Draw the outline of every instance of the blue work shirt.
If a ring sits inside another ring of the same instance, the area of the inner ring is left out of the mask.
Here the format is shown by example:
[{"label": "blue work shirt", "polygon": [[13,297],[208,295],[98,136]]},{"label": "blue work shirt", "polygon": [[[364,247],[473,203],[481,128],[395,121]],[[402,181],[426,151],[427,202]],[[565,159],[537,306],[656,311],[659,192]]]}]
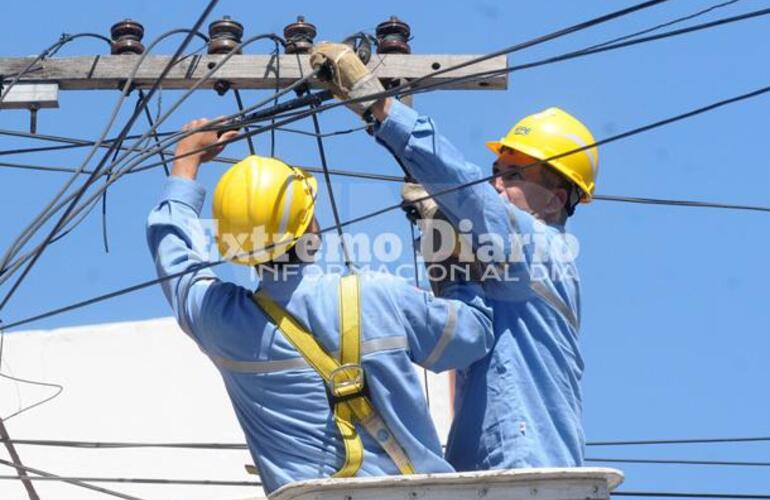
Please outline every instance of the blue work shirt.
[{"label": "blue work shirt", "polygon": [[[584,367],[578,344],[580,297],[578,277],[573,258],[575,241],[559,226],[546,225],[503,198],[487,181],[436,197],[439,206],[457,228],[460,220],[469,220],[473,225],[470,233],[477,249],[484,247],[487,255],[502,255],[504,263],[491,267],[499,272],[484,275],[485,300],[493,309],[495,344],[489,356],[458,372],[455,405],[456,413],[447,445],[447,459],[459,470],[502,468],[579,466],[583,464],[584,440],[581,418],[581,379]],[[400,103],[394,101],[388,117],[377,127],[376,136],[398,158],[413,177],[431,194],[487,177],[478,166],[470,162],[445,138],[439,134],[433,121]],[[490,243],[481,245],[483,234]]]},{"label": "blue work shirt", "polygon": [[[159,204],[149,215],[147,230],[148,244],[160,278],[174,276],[161,284],[180,326],[214,362],[219,369],[267,493],[289,482],[331,476],[343,465],[344,449],[332,416],[323,381],[251,299],[253,291],[218,279],[210,269],[194,270],[207,260],[207,241],[199,216],[205,197],[205,189],[194,181],[170,176]],[[450,472],[454,470],[444,459],[413,362],[435,371],[466,367],[489,352],[493,341],[490,309],[483,302],[479,285],[457,283],[448,290],[446,299],[436,298],[396,277],[380,273],[360,273],[362,363],[372,403],[420,473]],[[339,274],[321,273],[318,266],[302,265],[293,273],[264,273],[259,287],[315,335],[320,344],[329,352],[339,351]],[[384,450],[358,425],[365,450],[360,476],[400,474]]]}]

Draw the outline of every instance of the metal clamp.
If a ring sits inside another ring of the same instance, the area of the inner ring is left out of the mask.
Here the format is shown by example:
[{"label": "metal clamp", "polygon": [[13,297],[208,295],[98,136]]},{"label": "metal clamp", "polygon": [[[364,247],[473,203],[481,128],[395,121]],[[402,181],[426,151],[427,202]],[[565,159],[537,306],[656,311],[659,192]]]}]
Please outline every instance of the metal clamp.
[{"label": "metal clamp", "polygon": [[341,366],[332,371],[327,382],[327,388],[331,401],[333,404],[354,398],[363,395],[365,387],[365,381],[363,369],[359,364],[348,363]]}]

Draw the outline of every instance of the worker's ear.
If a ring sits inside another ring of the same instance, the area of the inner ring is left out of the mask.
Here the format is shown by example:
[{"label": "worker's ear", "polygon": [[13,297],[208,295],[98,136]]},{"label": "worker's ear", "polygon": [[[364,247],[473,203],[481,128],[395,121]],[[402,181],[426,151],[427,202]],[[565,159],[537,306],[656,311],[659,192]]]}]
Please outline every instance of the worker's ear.
[{"label": "worker's ear", "polygon": [[314,216],[309,226],[308,227],[307,232],[317,233],[320,229],[320,227],[317,218]]},{"label": "worker's ear", "polygon": [[294,248],[297,256],[301,262],[309,263],[315,260],[315,255],[320,248],[321,240],[321,236],[317,234],[320,229],[317,219],[314,217],[305,233],[300,238]]},{"label": "worker's ear", "polygon": [[544,220],[548,221],[559,220],[561,213],[564,210],[570,194],[564,188],[557,188],[550,190],[545,206],[542,210],[542,214],[541,215]]}]

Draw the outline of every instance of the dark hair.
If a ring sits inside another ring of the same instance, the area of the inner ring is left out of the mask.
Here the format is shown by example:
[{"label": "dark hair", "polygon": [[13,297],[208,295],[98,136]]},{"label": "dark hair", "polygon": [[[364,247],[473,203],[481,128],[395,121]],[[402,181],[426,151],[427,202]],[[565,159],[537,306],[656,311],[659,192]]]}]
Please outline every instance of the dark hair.
[{"label": "dark hair", "polygon": [[[260,268],[264,268],[272,272],[276,272],[285,266],[307,263],[298,253],[298,248],[308,242],[306,239],[310,237],[317,238],[321,238],[316,233],[309,232],[302,235],[296,244],[283,254],[278,257],[277,260],[272,260],[255,266],[257,272],[260,272]],[[311,251],[311,255],[315,255],[315,251]]]}]

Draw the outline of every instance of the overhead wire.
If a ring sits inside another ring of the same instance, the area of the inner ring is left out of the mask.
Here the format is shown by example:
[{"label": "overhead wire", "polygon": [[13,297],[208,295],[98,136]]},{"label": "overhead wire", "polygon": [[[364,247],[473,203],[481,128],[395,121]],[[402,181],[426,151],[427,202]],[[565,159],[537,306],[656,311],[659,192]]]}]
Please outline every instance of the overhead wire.
[{"label": "overhead wire", "polygon": [[[606,200],[611,201],[624,201],[617,198],[621,197],[605,197]],[[722,498],[762,498],[760,497],[750,497],[743,496],[739,497],[719,497]],[[746,209],[745,207],[731,206],[726,206],[717,208],[739,208]],[[316,137],[320,138],[322,135],[318,129],[316,129]],[[277,127],[272,127],[271,132],[273,134]],[[672,203],[676,202],[676,200],[663,200]],[[316,118],[317,114],[312,114],[313,118]],[[649,202],[649,199],[645,199],[644,203]],[[685,203],[698,203],[696,202],[682,202]],[[703,205],[691,205],[694,206],[705,206]],[[625,493],[629,495],[634,493]],[[636,202],[642,202],[638,201],[633,201]],[[727,3],[732,3],[731,1]]]},{"label": "overhead wire", "polygon": [[93,38],[103,40],[111,46],[111,40],[99,34],[91,33],[78,33],[73,35],[69,34],[62,34],[58,40],[40,53],[25,67],[20,71],[15,74],[9,84],[6,87],[0,78],[0,103],[2,103],[14,86],[32,70],[34,66],[46,58],[54,55],[65,45],[79,38]]},{"label": "overhead wire", "polygon": [[[411,80],[401,85],[373,94],[356,98],[352,98],[318,106],[289,118],[276,122],[275,127],[282,127],[287,124],[303,119],[311,115],[351,103],[400,95],[404,96],[431,91],[448,85],[494,77],[498,75],[535,67],[631,46],[708,29],[727,24],[746,20],[770,14],[770,9],[763,9],[694,26],[647,37],[623,42],[588,51],[583,49],[529,63],[498,70],[486,71],[427,84],[417,87],[416,82],[421,79]],[[224,145],[241,140],[248,135],[255,135],[266,131],[272,126],[267,126],[258,130],[243,134],[223,142]],[[464,63],[438,70],[420,78],[429,78],[446,71],[452,71],[459,67],[468,65]],[[512,47],[516,49],[527,43]],[[197,153],[199,151],[191,151],[188,155]]]},{"label": "overhead wire", "polygon": [[[0,439],[0,443],[7,442],[17,445],[80,448],[87,449],[152,448],[201,449],[232,450],[247,450],[248,446],[244,443],[202,442],[182,442],[98,441],[70,440],[38,439]],[[656,445],[721,444],[770,442],[770,436],[745,436],[743,437],[728,437],[685,439],[646,440],[590,441],[585,444],[589,447],[604,446],[623,446]]]},{"label": "overhead wire", "polygon": [[[766,14],[766,11],[756,11],[750,13],[716,21],[711,23],[706,23],[706,25],[700,25],[688,28],[684,30],[678,30],[674,33],[666,33],[645,39],[635,40],[631,42],[627,42],[624,46],[631,43],[635,44],[647,41],[651,38],[658,39],[662,37],[674,36],[675,35],[700,29],[704,29],[707,27],[711,27],[729,22],[735,22],[735,21]],[[324,109],[334,105],[345,104],[344,103],[339,103],[323,106]],[[620,47],[612,47],[608,46],[601,49],[604,50],[608,50]],[[514,67],[509,70],[515,69]],[[312,115],[313,110],[311,110]]]},{"label": "overhead wire", "polygon": [[711,444],[734,443],[761,442],[770,442],[770,436],[751,436],[747,437],[728,437],[706,438],[672,439],[642,440],[625,440],[603,441],[588,441],[585,446],[631,446],[662,445],[685,444]]},{"label": "overhead wire", "polygon": [[[15,468],[19,472],[29,472],[40,476],[57,479],[69,484],[112,496],[113,496],[127,500],[142,500],[141,498],[101,487],[92,485],[82,481],[75,479],[68,478],[54,474],[35,468],[27,466],[20,466],[4,459],[0,459],[0,464]],[[34,480],[34,477],[26,476],[25,477],[30,480]]]},{"label": "overhead wire", "polygon": [[[102,483],[106,482],[111,483],[146,484],[167,485],[186,485],[209,486],[232,486],[236,487],[257,486],[262,486],[262,482],[254,481],[214,480],[171,479],[161,478],[132,478],[110,477],[74,477],[60,476],[50,477],[46,476],[42,477],[24,476],[25,478],[35,481],[76,481],[92,483]],[[0,480],[19,480],[22,476],[14,476],[0,475]]]},{"label": "overhead wire", "polygon": [[[103,187],[96,189],[88,199],[72,211],[72,214],[64,219],[64,224],[70,223],[83,210],[91,210],[92,204],[106,188],[127,173],[137,172],[144,169],[132,170],[145,159],[155,154],[155,150],[148,150],[143,157],[128,164],[110,178]],[[0,272],[0,284],[8,280],[16,271],[22,265],[40,250],[40,248],[54,241],[53,238],[51,241],[38,244],[33,250],[19,258],[11,264],[7,264]],[[214,120],[202,128],[195,128],[172,135],[167,139],[172,140],[178,137],[185,137],[199,131],[209,129],[211,123],[222,123],[231,117],[224,117]],[[281,91],[282,94],[289,92],[302,85],[314,77],[315,73],[312,73],[298,80],[288,86]],[[53,211],[57,211],[62,208],[72,199],[74,195],[66,196]],[[271,97],[245,109],[254,109],[272,100]],[[173,158],[174,160],[187,155],[180,155]],[[86,217],[81,217],[76,224],[81,221]]]},{"label": "overhead wire", "polygon": [[[32,233],[41,225],[40,221],[46,217],[56,203],[72,185],[77,177],[80,170],[84,169],[99,148],[117,118],[119,112],[133,84],[134,79],[139,67],[155,46],[167,37],[180,33],[187,33],[186,42],[193,36],[191,30],[181,30],[170,30],[161,35],[151,42],[144,53],[138,57],[129,75],[124,84],[120,95],[112,110],[107,123],[99,137],[94,143],[79,168],[59,190],[35,219],[29,224],[9,247],[0,261],[0,270],[5,268],[8,262],[13,256],[18,247],[28,240]],[[124,140],[133,121],[129,118],[129,121],[115,140],[108,148],[99,165],[94,169],[94,173],[89,175],[89,179],[98,172],[100,172],[102,166],[112,152],[115,144]],[[174,61],[173,56],[162,72],[162,76],[171,68]],[[162,82],[160,78],[153,86],[152,92]],[[134,120],[138,114],[136,112],[131,116]],[[2,309],[2,303],[0,303],[0,309]],[[85,186],[89,185],[87,180]]]},{"label": "overhead wire", "polygon": [[671,465],[688,465],[711,466],[733,466],[756,467],[770,467],[770,462],[742,461],[732,461],[677,459],[646,459],[624,458],[605,458],[591,457],[584,460],[587,462],[615,463],[640,464]]},{"label": "overhead wire", "polygon": [[[320,121],[317,114],[312,114],[312,120],[316,143],[322,168],[322,172],[327,189],[334,222],[337,227],[337,233],[346,268],[350,271],[355,271],[355,269],[347,243],[344,232],[340,225],[341,218],[340,218],[326,157],[320,125]],[[300,96],[304,93],[310,94],[309,86],[306,85],[297,89],[297,95]],[[299,53],[296,53],[296,60],[301,76],[303,71]],[[275,128],[275,120],[272,121],[273,131]],[[311,107],[317,106],[311,103]]]},{"label": "overhead wire", "polygon": [[624,491],[613,491],[610,495],[615,496],[654,497],[681,498],[701,498],[724,499],[749,500],[766,500],[770,499],[770,494],[748,494],[726,493],[704,493],[682,492],[666,492],[644,491]]},{"label": "overhead wire", "polygon": [[[481,81],[508,73],[539,67],[614,50],[620,49],[683,35],[764,16],[770,14],[770,8],[761,9],[738,15],[727,17],[681,29],[673,30],[658,34],[606,45],[602,44],[595,48],[585,48],[550,57],[544,58],[533,62],[520,64],[497,70],[490,70],[467,75],[451,80],[454,84],[471,81]],[[415,88],[411,88],[403,91],[402,95],[408,95],[426,92],[444,85],[444,82],[439,81]]]},{"label": "overhead wire", "polygon": [[[36,260],[57,231],[76,216],[77,212],[85,208],[93,201],[93,197],[81,205],[79,209],[75,209],[75,203],[102,173],[107,157],[114,149],[114,142],[93,173],[77,191],[64,199],[61,204],[50,203],[46,209],[20,236],[11,246],[3,261],[2,270],[4,274],[0,275],[0,283],[5,281],[12,275],[8,271],[8,255],[21,245],[25,244],[33,234],[32,229],[39,228],[47,219],[47,211],[51,210],[51,215],[66,206],[65,214],[60,217],[53,230],[49,232],[42,244],[37,246],[32,253],[31,260],[21,277],[17,280],[0,304],[0,308],[5,304]],[[166,119],[170,116],[185,99],[204,82],[210,78],[230,57],[244,46],[257,40],[276,37],[272,34],[265,34],[252,37],[232,49],[229,53],[225,55],[202,77],[175,102],[165,114],[156,121],[155,125],[139,137],[133,146],[115,162],[105,166],[108,169],[113,169],[116,162],[120,162],[125,158],[143,141]],[[125,171],[119,171],[107,181],[103,187],[96,190],[96,195],[100,194],[125,173]],[[178,132],[163,140],[169,141],[187,136],[198,131],[198,129],[191,129],[187,131]],[[161,77],[153,86],[152,90],[157,88],[165,73],[161,73]],[[118,139],[127,133],[130,123],[123,129]],[[144,147],[144,151],[149,151],[150,157],[158,152]],[[165,34],[165,36],[178,31],[190,32],[194,30],[175,30]],[[213,123],[222,123],[227,117],[211,121]],[[144,104],[145,106],[152,94],[147,94]],[[73,217],[68,217],[70,211],[74,211]],[[93,146],[92,153],[96,150],[97,146]],[[140,58],[147,55],[147,51]],[[157,43],[161,38],[152,43]],[[254,106],[260,106],[264,102]]]},{"label": "overhead wire", "polygon": [[[211,0],[192,30],[171,30],[156,38],[148,47],[145,53],[139,56],[124,85],[118,100],[114,106],[107,124],[92,148],[77,170],[83,170],[98,149],[98,145],[105,139],[115,120],[132,85],[139,67],[150,52],[153,47],[169,36],[182,32],[187,33],[185,39],[161,72],[160,76],[145,97],[143,105],[146,105],[176,61],[192,38],[194,33],[198,31],[199,26],[219,0]],[[41,212],[10,246],[0,262],[0,269],[5,269],[7,264],[21,244],[29,239],[35,229],[39,227],[56,203],[76,180],[78,174],[74,173],[69,180],[63,185]],[[122,129],[116,140],[105,153],[93,172],[84,183],[73,195],[74,200],[78,200],[89,186],[91,185],[113,151],[116,144],[122,142],[133,124],[142,111],[137,108]],[[22,272],[22,276],[15,282],[0,302],[0,311],[5,306],[45,248],[44,244],[33,254],[27,268]],[[61,219],[49,233],[44,240],[45,244],[52,239],[60,226]],[[73,208],[74,203],[67,208],[66,213]]]},{"label": "overhead wire", "polygon": [[[608,144],[684,120],[732,104],[761,96],[770,91],[770,85],[753,91],[722,100],[673,116],[610,136],[590,144],[561,153],[520,167],[524,169],[531,168],[557,159],[582,152],[588,149]],[[228,261],[222,260],[205,262],[180,272],[142,282],[134,285],[32,316],[7,324],[5,328],[8,329],[116,297],[194,272],[220,265]],[[458,191],[474,185],[486,183],[504,174],[504,171],[459,185],[440,190],[411,201],[414,203],[437,198],[446,194]],[[339,225],[345,227],[379,216],[390,211],[402,209],[404,203],[397,203],[370,212],[364,215],[352,218]],[[319,235],[336,229],[336,224],[319,230]],[[270,249],[270,245],[259,251]]]},{"label": "overhead wire", "polygon": [[625,35],[588,47],[588,49],[592,49],[624,41],[639,36],[643,35],[683,22],[699,17],[714,11],[737,3],[742,0],[731,0],[719,3],[685,16],[679,17],[670,21],[666,22],[629,34]]},{"label": "overhead wire", "polygon": [[[595,25],[636,11],[642,8],[646,8],[662,2],[658,1],[647,2],[602,16],[538,38],[533,40],[512,46],[505,50],[509,52],[520,50],[524,47],[532,46],[545,41]],[[278,126],[295,121],[311,114],[353,101],[355,100],[350,100],[322,106],[308,112],[299,114],[293,118],[288,119],[276,124]],[[394,95],[401,87],[412,86],[421,79],[417,79],[408,83],[390,90],[381,94],[385,95]],[[233,142],[258,133],[265,132],[265,127],[257,132],[249,132],[227,141],[225,143]],[[463,63],[463,64],[438,70],[425,77],[453,70],[457,67],[465,66],[469,63]],[[474,61],[488,59],[488,56],[484,56],[474,59]],[[440,84],[447,84],[444,82],[437,82]]]},{"label": "overhead wire", "polygon": [[[508,54],[541,44],[554,39],[586,29],[668,1],[670,0],[649,0],[644,2],[600,16],[582,22],[491,53],[461,63],[436,70],[428,74],[382,92],[354,99],[341,100],[339,102],[323,105],[304,113],[299,113],[289,121],[278,122],[259,131],[240,135],[225,142],[227,143],[241,140],[246,136],[267,131],[272,127],[277,127],[290,122],[305,118],[311,114],[323,111],[349,103],[396,95],[406,88],[414,87],[424,80],[502,55]],[[437,82],[436,88],[458,80],[453,79],[449,82]]]}]

